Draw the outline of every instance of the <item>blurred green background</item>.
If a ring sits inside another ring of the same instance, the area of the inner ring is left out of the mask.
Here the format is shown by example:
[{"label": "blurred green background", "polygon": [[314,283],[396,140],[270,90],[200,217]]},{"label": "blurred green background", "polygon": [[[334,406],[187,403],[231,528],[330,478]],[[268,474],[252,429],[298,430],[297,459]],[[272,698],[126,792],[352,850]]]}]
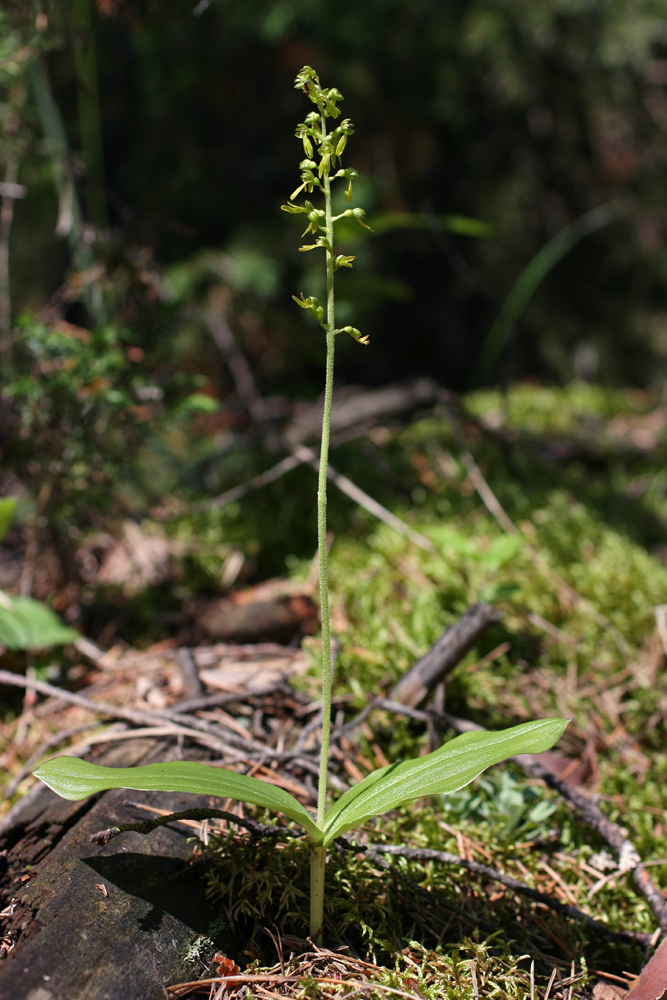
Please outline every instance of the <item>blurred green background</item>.
[{"label": "blurred green background", "polygon": [[[651,547],[665,537],[646,496],[662,510],[662,452],[655,454],[642,487],[633,451],[615,487],[604,451],[604,424],[627,410],[656,449],[664,439],[664,378],[667,368],[667,0],[334,0],[6,0],[0,12],[0,496],[19,498],[14,528],[0,554],[0,587],[50,600],[77,623],[99,605],[95,573],[131,523],[142,522],[149,546],[166,548],[181,580],[159,576],[156,608],[179,606],[198,590],[230,587],[228,570],[243,554],[238,584],[278,573],[314,552],[313,475],[302,469],[238,504],[207,512],[196,504],[267,471],[295,446],[288,427],[322,391],[324,345],[318,325],[292,302],[292,294],[323,295],[324,271],[319,254],[299,254],[300,220],[279,210],[299,182],[302,145],[293,132],[311,108],[293,79],[305,62],[345,95],[343,111],[356,125],[344,161],[359,171],[354,198],[374,230],[340,223],[340,251],[356,255],[355,266],[337,273],[337,326],[352,323],[372,339],[368,349],[340,337],[337,349],[337,385],[377,387],[425,374],[466,399],[494,399],[487,437],[500,428],[503,482],[527,496],[555,475],[540,464],[524,474],[509,424],[513,386],[537,392],[527,429],[549,437],[559,409],[585,399],[570,455],[581,455],[580,431],[591,431],[583,452],[601,471],[600,497],[629,491],[647,509],[629,516],[627,529]],[[337,447],[333,463],[374,497],[415,517],[427,483],[410,450],[394,454],[383,428],[373,441]],[[335,494],[329,509],[333,532],[350,530],[351,502]],[[578,496],[594,483],[589,472],[577,479]],[[546,406],[553,425],[532,427]]]},{"label": "blurred green background", "polygon": [[[341,344],[339,374],[371,385],[424,372],[455,389],[529,377],[565,382],[577,375],[615,384],[652,385],[664,375],[667,358],[666,251],[667,1],[647,0],[350,0],[71,0],[38,3],[8,0],[1,16],[2,156],[5,172],[13,157],[28,196],[16,200],[10,247],[11,315],[40,311],[51,300],[68,321],[88,327],[99,319],[132,327],[135,344],[173,366],[206,367],[223,393],[225,374],[214,370],[208,337],[186,327],[181,304],[210,296],[213,285],[264,392],[318,392],[321,345],[289,298],[294,291],[318,292],[320,262],[298,255],[298,223],[277,210],[297,182],[301,149],[293,131],[308,109],[292,80],[304,62],[316,66],[325,85],[337,85],[356,128],[346,159],[360,171],[359,198],[375,231],[340,234],[357,258],[356,270],[340,279],[340,321],[352,320],[372,337],[372,354]],[[603,214],[553,253],[529,298],[486,340],[511,289],[540,250],[577,219],[604,205]]]}]

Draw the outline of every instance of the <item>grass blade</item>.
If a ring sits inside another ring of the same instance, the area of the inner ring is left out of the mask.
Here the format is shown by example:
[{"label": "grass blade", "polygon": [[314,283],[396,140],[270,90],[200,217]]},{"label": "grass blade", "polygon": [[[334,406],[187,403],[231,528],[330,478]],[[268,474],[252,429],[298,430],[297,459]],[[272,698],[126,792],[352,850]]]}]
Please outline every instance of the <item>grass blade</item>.
[{"label": "grass blade", "polygon": [[591,210],[567,225],[542,247],[527,264],[512,287],[486,337],[476,359],[471,379],[472,384],[482,381],[489,373],[498,359],[511,334],[512,327],[518,320],[540,285],[559,262],[580,240],[616,220],[619,216],[614,205],[604,205]]}]

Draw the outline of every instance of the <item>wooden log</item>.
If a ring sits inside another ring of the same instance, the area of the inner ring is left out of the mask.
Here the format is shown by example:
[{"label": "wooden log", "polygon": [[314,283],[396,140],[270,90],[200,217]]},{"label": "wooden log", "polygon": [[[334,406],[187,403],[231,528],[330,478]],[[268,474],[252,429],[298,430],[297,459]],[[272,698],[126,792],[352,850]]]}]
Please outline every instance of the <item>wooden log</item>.
[{"label": "wooden log", "polygon": [[[60,798],[43,785],[32,791],[4,820],[0,833],[1,862],[0,883],[4,946],[0,952],[0,997],[4,1000],[154,1000],[165,997],[161,983],[197,978],[213,954],[217,913],[206,902],[198,865],[192,865],[192,846],[188,829],[163,826],[147,837],[127,832],[100,849],[89,842],[92,832],[135,819],[137,812],[122,803],[129,798],[170,811],[211,805],[206,797],[176,793],[145,793],[117,790],[73,804]],[[104,763],[120,766],[170,758],[168,748],[137,738],[105,754]]]},{"label": "wooden log", "polygon": [[445,631],[441,637],[421,659],[417,661],[393,688],[389,696],[390,700],[415,708],[419,705],[476,643],[491,624],[498,622],[501,618],[500,612],[494,606],[479,603],[471,606],[463,615],[459,621]]}]

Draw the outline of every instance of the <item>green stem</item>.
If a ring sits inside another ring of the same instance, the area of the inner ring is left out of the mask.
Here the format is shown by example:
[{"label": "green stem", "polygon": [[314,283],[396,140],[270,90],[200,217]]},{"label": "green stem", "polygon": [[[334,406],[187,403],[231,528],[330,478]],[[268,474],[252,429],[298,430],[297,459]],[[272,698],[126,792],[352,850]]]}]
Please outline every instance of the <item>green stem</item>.
[{"label": "green stem", "polygon": [[[317,823],[322,829],[326,808],[327,770],[330,734],[332,681],[330,624],[328,582],[326,522],[326,493],[331,411],[333,387],[335,326],[334,315],[334,283],[333,224],[330,183],[328,172],[324,177],[325,217],[326,237],[331,248],[326,250],[327,302],[326,341],[327,346],[325,390],[318,486],[318,540],[320,593],[322,628],[322,680],[323,684],[322,735],[318,793]],[[322,136],[326,137],[325,118],[322,114]]]},{"label": "green stem", "polygon": [[316,943],[322,936],[324,901],[326,847],[311,847],[310,887],[310,935],[312,939]]}]

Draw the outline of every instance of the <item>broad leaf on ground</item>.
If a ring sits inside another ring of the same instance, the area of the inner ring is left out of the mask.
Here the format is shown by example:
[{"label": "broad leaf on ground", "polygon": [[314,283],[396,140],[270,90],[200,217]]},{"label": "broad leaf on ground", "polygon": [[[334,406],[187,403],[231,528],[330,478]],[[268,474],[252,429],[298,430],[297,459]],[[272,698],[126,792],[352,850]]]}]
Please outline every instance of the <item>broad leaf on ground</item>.
[{"label": "broad leaf on ground", "polygon": [[36,650],[51,646],[76,642],[80,634],[75,630],[63,624],[59,618],[49,607],[31,598],[23,597],[10,597],[0,593],[0,644],[11,650]]},{"label": "broad leaf on ground", "polygon": [[75,801],[106,790],[124,788],[139,790],[182,792],[233,799],[267,808],[275,812],[280,812],[301,825],[313,840],[321,841],[321,833],[314,820],[302,804],[285,790],[252,777],[198,762],[176,761],[124,768],[103,767],[72,756],[60,756],[47,761],[33,773],[63,798]]}]

